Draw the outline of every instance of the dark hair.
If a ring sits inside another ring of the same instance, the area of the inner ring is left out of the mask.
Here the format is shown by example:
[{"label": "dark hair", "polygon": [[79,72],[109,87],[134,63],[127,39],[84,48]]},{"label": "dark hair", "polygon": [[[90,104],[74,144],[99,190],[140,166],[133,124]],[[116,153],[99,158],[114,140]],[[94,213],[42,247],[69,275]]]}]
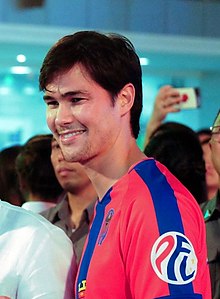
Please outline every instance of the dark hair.
[{"label": "dark hair", "polygon": [[56,201],[57,197],[61,194],[62,188],[57,180],[51,161],[51,148],[52,134],[47,134],[43,135],[37,135],[29,139],[26,143],[22,148],[21,151],[16,160],[16,169],[21,181],[25,182],[27,186],[27,190],[38,196],[39,196],[39,200],[52,200]]},{"label": "dark hair", "polygon": [[198,137],[202,136],[203,135],[207,136],[207,137],[203,139],[200,143],[201,143],[201,145],[209,143],[209,142],[211,138],[211,134],[212,136],[210,128],[203,128],[199,130],[196,132],[196,133]]},{"label": "dark hair", "polygon": [[148,156],[153,157],[164,165],[183,183],[194,196],[199,204],[207,199],[207,194],[205,176],[205,164],[203,158],[203,152],[198,138],[195,132],[190,128],[184,125],[173,122],[165,123],[158,127],[151,137],[147,145],[144,150],[144,153]]},{"label": "dark hair", "polygon": [[196,132],[198,136],[199,135],[203,135],[201,134],[210,135],[211,137],[211,132],[210,128],[203,128],[201,129]]},{"label": "dark hair", "polygon": [[20,145],[13,145],[15,146],[8,147],[4,149],[0,152],[0,198],[12,204],[20,206],[23,204],[24,200],[19,188],[18,178],[17,175],[15,167],[15,162],[16,158],[20,151],[21,147]]},{"label": "dark hair", "polygon": [[46,86],[59,74],[67,71],[72,68],[75,64],[79,64],[83,66],[93,80],[110,93],[114,104],[114,99],[123,87],[128,83],[133,83],[135,90],[135,101],[131,111],[131,127],[133,136],[137,139],[140,128],[139,121],[142,108],[142,75],[140,62],[133,45],[126,37],[115,34],[110,34],[106,35],[93,31],[83,31],[70,35],[68,35],[60,39],[48,52],[44,60],[40,71],[39,84],[40,90],[46,90]]}]

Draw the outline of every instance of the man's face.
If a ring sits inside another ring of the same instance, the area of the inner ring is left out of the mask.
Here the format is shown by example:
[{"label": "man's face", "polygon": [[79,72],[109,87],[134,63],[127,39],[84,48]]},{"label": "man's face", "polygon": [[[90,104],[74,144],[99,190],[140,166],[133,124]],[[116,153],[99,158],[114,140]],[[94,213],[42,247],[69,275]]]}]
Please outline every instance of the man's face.
[{"label": "man's face", "polygon": [[67,162],[64,158],[61,150],[56,140],[52,140],[51,161],[54,168],[55,173],[58,180],[63,189],[68,192],[74,193],[78,190],[82,190],[83,188],[85,191],[86,186],[90,185],[92,183],[91,182],[88,177],[83,168],[83,166],[76,162]]},{"label": "man's face", "polygon": [[212,154],[209,142],[202,144],[203,156],[205,162],[206,174],[206,179],[207,187],[210,188],[218,188],[218,185],[219,177],[212,160]]},{"label": "man's face", "polygon": [[220,113],[219,113],[212,128],[212,136],[210,142],[211,147],[213,164],[214,164],[215,168],[219,175],[220,177]]},{"label": "man's face", "polygon": [[83,67],[79,65],[74,65],[69,71],[56,76],[52,82],[47,85],[44,99],[47,105],[47,122],[49,127],[59,144],[64,156],[67,161],[81,162],[83,164],[97,156],[103,156],[113,147],[120,132],[121,123],[120,110],[117,102],[113,105],[112,100],[108,92],[91,79]]}]

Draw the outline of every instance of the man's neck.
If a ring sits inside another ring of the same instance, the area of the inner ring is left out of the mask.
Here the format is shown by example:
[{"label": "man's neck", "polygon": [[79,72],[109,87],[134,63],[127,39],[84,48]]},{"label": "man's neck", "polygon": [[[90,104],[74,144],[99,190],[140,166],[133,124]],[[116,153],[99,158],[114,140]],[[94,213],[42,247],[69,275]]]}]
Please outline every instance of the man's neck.
[{"label": "man's neck", "polygon": [[114,153],[110,155],[102,157],[97,157],[85,165],[84,166],[87,173],[95,188],[98,195],[99,200],[101,200],[107,191],[122,177],[126,174],[131,166],[138,162],[146,157],[142,151],[138,147],[135,141],[130,147],[126,146],[124,151],[121,151],[121,154]]},{"label": "man's neck", "polygon": [[85,187],[81,192],[74,193],[68,192],[67,191],[67,196],[71,212],[71,220],[75,227],[77,228],[79,225],[84,211],[88,206],[96,201],[97,197],[96,193],[92,185]]}]

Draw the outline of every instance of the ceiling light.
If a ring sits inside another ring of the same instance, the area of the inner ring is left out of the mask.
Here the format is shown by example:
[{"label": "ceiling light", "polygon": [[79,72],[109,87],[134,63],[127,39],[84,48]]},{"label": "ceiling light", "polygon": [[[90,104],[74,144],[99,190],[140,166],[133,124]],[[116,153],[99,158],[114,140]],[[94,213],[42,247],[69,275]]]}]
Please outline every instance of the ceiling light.
[{"label": "ceiling light", "polygon": [[35,89],[34,88],[30,86],[26,86],[25,88],[24,86],[23,92],[27,95],[33,95],[35,93]]},{"label": "ceiling light", "polygon": [[149,59],[144,57],[141,57],[140,60],[140,64],[143,66],[149,65]]},{"label": "ceiling light", "polygon": [[8,87],[0,87],[0,94],[3,95],[8,95],[10,92],[10,88]]},{"label": "ceiling light", "polygon": [[18,54],[16,58],[18,62],[22,63],[26,61],[26,56],[22,54],[19,54],[19,56]]},{"label": "ceiling light", "polygon": [[30,74],[31,72],[31,68],[26,66],[13,66],[10,68],[10,72],[13,74]]}]

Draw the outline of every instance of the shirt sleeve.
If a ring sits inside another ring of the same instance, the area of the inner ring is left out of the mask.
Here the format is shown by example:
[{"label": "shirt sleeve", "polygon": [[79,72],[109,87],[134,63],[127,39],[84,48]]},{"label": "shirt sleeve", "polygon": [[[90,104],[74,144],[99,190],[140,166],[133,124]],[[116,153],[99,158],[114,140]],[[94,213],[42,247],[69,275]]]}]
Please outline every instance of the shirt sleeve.
[{"label": "shirt sleeve", "polygon": [[[174,230],[161,235],[158,229],[157,218],[154,211],[154,207],[149,205],[150,200],[146,206],[146,200],[141,201],[139,197],[139,200],[133,202],[124,209],[124,215],[121,224],[121,240],[124,263],[125,263],[126,275],[130,284],[130,290],[132,298],[143,299],[141,298],[192,299],[201,299],[203,298],[210,299],[209,295],[205,295],[205,288],[208,283],[207,275],[203,275],[203,271],[208,274],[205,256],[202,262],[198,255],[198,251],[192,245],[190,236],[179,233]],[[174,219],[166,219],[172,223],[175,228],[175,223]],[[196,237],[199,238],[199,230]],[[195,283],[197,286],[195,289]]]}]

